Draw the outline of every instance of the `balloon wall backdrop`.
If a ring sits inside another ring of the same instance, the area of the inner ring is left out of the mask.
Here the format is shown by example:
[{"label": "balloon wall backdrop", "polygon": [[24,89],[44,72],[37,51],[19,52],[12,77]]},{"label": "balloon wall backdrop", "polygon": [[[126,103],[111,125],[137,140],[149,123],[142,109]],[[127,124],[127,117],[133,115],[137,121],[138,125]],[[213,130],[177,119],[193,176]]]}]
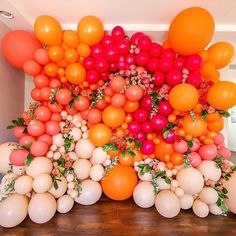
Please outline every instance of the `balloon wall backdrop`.
[{"label": "balloon wall backdrop", "polygon": [[63,30],[55,18],[44,15],[37,18],[34,25],[34,34],[21,30],[9,32],[4,38],[2,44],[3,54],[8,62],[31,76],[34,84],[31,96],[34,101],[26,110],[8,126],[19,140],[18,143],[7,142],[0,145],[0,172],[5,174],[0,186],[0,224],[4,227],[13,227],[21,223],[27,215],[35,222],[40,224],[48,221],[58,212],[63,214],[69,212],[75,203],[86,205],[96,204],[103,193],[112,200],[123,200],[133,197],[135,203],[142,208],[156,207],[157,213],[168,218],[175,217],[182,210],[192,209],[198,217],[205,217],[210,213],[216,215],[226,215],[228,211],[236,214],[236,168],[230,160],[231,152],[225,145],[222,132],[225,118],[230,116],[227,110],[236,105],[236,84],[221,80],[220,69],[225,67],[231,62],[235,50],[229,42],[219,42],[209,45],[214,33],[214,21],[209,12],[201,8],[196,7],[186,9],[178,14],[170,24],[168,36],[163,45],[155,42],[143,32],[136,32],[129,38],[121,26],[114,27],[110,34],[105,33],[101,20],[94,16],[86,16],[79,21],[77,31]]}]

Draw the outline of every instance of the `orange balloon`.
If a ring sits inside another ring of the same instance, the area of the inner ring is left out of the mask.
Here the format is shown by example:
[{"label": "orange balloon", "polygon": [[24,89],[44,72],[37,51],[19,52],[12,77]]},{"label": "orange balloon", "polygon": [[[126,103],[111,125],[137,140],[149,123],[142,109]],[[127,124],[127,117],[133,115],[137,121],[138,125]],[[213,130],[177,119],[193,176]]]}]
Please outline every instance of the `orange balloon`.
[{"label": "orange balloon", "polygon": [[45,74],[50,77],[56,77],[58,74],[58,65],[54,63],[50,63],[46,65],[45,64],[44,70]]},{"label": "orange balloon", "polygon": [[72,48],[69,48],[65,50],[65,60],[69,63],[75,63],[78,59],[78,54],[76,50]]},{"label": "orange balloon", "polygon": [[205,50],[204,50],[199,53],[200,57],[201,55],[202,61],[203,64],[207,62],[208,61],[209,55],[207,51]]},{"label": "orange balloon", "polygon": [[201,52],[207,45],[211,40],[214,33],[214,21],[210,13],[206,10],[202,8],[198,7],[192,7],[184,10],[177,15],[172,22],[169,28],[168,40],[172,49],[177,52],[183,55],[189,55]]},{"label": "orange balloon", "polygon": [[212,86],[209,91],[208,95],[207,100],[210,105],[216,109],[221,110],[225,110],[229,109],[235,105],[236,105],[236,84],[232,82],[226,81],[220,81]]},{"label": "orange balloon", "polygon": [[192,109],[198,102],[198,93],[197,89],[193,86],[189,84],[185,83],[181,83],[183,84],[179,84],[171,89],[169,96],[169,101],[171,105],[175,110],[180,111],[188,111]]},{"label": "orange balloon", "polygon": [[197,115],[193,118],[189,115],[188,115],[183,118],[183,128],[186,133],[186,134],[190,135],[194,137],[198,137],[204,134],[207,128],[207,124],[203,119],[202,121],[201,116]]},{"label": "orange balloon", "polygon": [[61,61],[64,57],[64,49],[59,46],[53,46],[52,48],[51,46],[48,52],[49,57],[53,62],[57,62]]},{"label": "orange balloon", "polygon": [[133,102],[128,100],[129,101],[126,101],[124,108],[125,111],[129,113],[133,113],[134,112],[138,109],[139,105],[139,102],[135,101],[137,102]]},{"label": "orange balloon", "polygon": [[184,160],[183,154],[175,152],[171,154],[170,159],[171,163],[175,166],[178,166],[183,164],[183,160]]},{"label": "orange balloon", "polygon": [[90,140],[95,146],[102,147],[106,144],[109,143],[112,136],[111,130],[105,125],[101,123],[100,123],[93,126],[89,129],[89,131],[88,135]]},{"label": "orange balloon", "polygon": [[156,158],[161,159],[159,160],[163,160],[166,155],[170,155],[174,152],[173,145],[171,144],[165,143],[162,139],[160,143],[156,145],[155,150],[155,154]]},{"label": "orange balloon", "polygon": [[219,119],[213,122],[209,122],[207,123],[207,127],[210,131],[219,132],[224,128],[224,121],[222,117],[219,118]]},{"label": "orange balloon", "polygon": [[134,149],[133,151],[135,154],[136,155],[132,157],[134,162],[137,161],[139,162],[143,160],[143,155],[141,151],[137,149]]},{"label": "orange balloon", "polygon": [[61,26],[56,19],[50,16],[44,15],[42,15],[37,18],[34,24],[34,30],[35,34],[40,41],[44,44],[48,46],[61,46],[63,34]]},{"label": "orange balloon", "polygon": [[78,24],[77,31],[79,38],[81,42],[91,46],[95,44],[100,42],[103,37],[104,33],[104,30],[102,22],[96,17],[94,16],[86,16],[82,18]]},{"label": "orange balloon", "polygon": [[131,197],[134,189],[137,184],[138,180],[137,176],[133,168],[129,166],[125,166],[118,164],[118,165],[109,170],[107,174],[103,180],[102,178],[101,184],[104,194],[110,198],[114,200],[123,200],[127,199]]},{"label": "orange balloon", "polygon": [[72,84],[78,85],[83,82],[86,78],[86,71],[82,65],[78,63],[73,63],[75,64],[69,64],[66,69],[66,76],[68,81]]},{"label": "orange balloon", "polygon": [[220,69],[228,65],[232,60],[234,56],[234,48],[230,43],[226,42],[218,42],[214,44],[208,49],[209,57],[209,62],[213,64],[214,64],[217,69]]},{"label": "orange balloon", "polygon": [[208,63],[203,64],[201,68],[200,67],[200,71],[201,75],[205,77],[205,78],[210,77],[211,77],[212,74],[215,73],[216,70],[214,65],[212,63],[206,62]]},{"label": "orange balloon", "polygon": [[214,122],[218,120],[219,118],[220,120],[220,114],[217,112],[213,112],[215,113],[207,114],[206,118],[206,122],[210,123],[208,122]]},{"label": "orange balloon", "polygon": [[134,161],[134,159],[132,155],[127,152],[123,155],[124,154],[120,153],[119,158],[119,162],[120,164],[125,166],[129,166],[133,165]]},{"label": "orange balloon", "polygon": [[102,113],[102,119],[105,125],[109,126],[107,127],[115,128],[119,127],[124,121],[125,119],[125,111],[121,108],[117,108],[112,106],[112,105],[108,105],[110,106],[106,107]]},{"label": "orange balloon", "polygon": [[71,48],[75,48],[77,47],[79,43],[79,39],[77,33],[74,31],[70,30],[66,30],[65,32],[64,30],[63,37],[63,41],[67,46]]},{"label": "orange balloon", "polygon": [[167,38],[163,43],[162,46],[164,49],[171,48],[170,44]]},{"label": "orange balloon", "polygon": [[80,43],[82,44],[79,44],[77,48],[77,53],[78,51],[79,56],[83,57],[87,57],[90,56],[91,51],[89,46],[86,44]]}]

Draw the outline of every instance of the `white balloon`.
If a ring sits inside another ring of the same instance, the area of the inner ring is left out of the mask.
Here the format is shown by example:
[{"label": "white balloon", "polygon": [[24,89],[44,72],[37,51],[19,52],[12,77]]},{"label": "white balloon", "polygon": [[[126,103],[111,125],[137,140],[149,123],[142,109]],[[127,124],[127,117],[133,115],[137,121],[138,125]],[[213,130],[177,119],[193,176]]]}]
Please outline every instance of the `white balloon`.
[{"label": "white balloon", "polygon": [[14,187],[15,191],[19,194],[26,194],[31,192],[33,187],[33,181],[32,177],[26,175],[22,175],[24,176],[21,176],[15,180],[15,184]]},{"label": "white balloon", "polygon": [[225,199],[225,202],[229,208],[229,209],[232,213],[236,214],[236,172],[233,172],[230,177],[229,180],[222,179],[223,186],[228,190],[227,197],[228,195],[228,199]]},{"label": "white balloon", "polygon": [[219,206],[215,203],[216,204],[213,204],[209,205],[209,209],[211,214],[216,215],[221,215],[222,213],[222,211]]},{"label": "white balloon", "polygon": [[217,202],[218,198],[218,194],[215,189],[214,189],[210,187],[206,187],[200,192],[199,196],[200,200],[207,204],[213,204]]},{"label": "white balloon", "polygon": [[196,169],[192,167],[188,167],[190,168],[185,168],[180,170],[177,174],[176,179],[178,181],[179,185],[184,191],[187,195],[188,194],[192,195],[200,192],[203,188],[204,184],[204,180],[202,174]]},{"label": "white balloon", "polygon": [[18,225],[26,218],[28,210],[28,199],[26,196],[18,194],[13,194],[2,202],[1,204],[0,202],[0,225],[4,227],[9,228],[14,227]]},{"label": "white balloon", "polygon": [[73,207],[74,203],[74,199],[72,198],[68,195],[64,195],[60,197],[57,201],[57,211],[60,213],[66,213],[70,211]]},{"label": "white balloon", "polygon": [[100,147],[98,147],[94,149],[92,154],[92,158],[94,162],[94,163],[99,164],[101,164],[105,162],[107,158],[107,152],[103,151],[104,150]]},{"label": "white balloon", "polygon": [[25,174],[26,168],[25,166],[13,166],[12,168],[12,172],[18,175],[22,175]]},{"label": "white balloon", "polygon": [[155,206],[159,214],[167,218],[172,218],[178,215],[180,211],[180,202],[179,198],[171,191],[169,190],[161,190],[157,195],[155,201]]},{"label": "white balloon", "polygon": [[145,181],[152,181],[152,174],[151,176],[150,172],[146,172],[145,174],[141,176],[140,171],[138,171],[138,176],[140,180]]},{"label": "white balloon", "polygon": [[65,194],[65,193],[67,190],[67,181],[65,177],[63,176],[59,177],[56,177],[56,180],[58,188],[56,189],[54,185],[53,185],[49,191],[49,193],[50,193],[56,198],[58,198]]},{"label": "white balloon", "polygon": [[28,211],[29,216],[32,221],[39,224],[45,223],[52,219],[56,212],[57,206],[57,204],[55,198],[49,193],[38,193],[33,195],[30,201]]},{"label": "white balloon", "polygon": [[10,164],[9,157],[14,148],[16,148],[17,143],[13,142],[6,142],[1,144],[0,145],[0,173],[4,174],[8,172],[11,168],[10,169]]},{"label": "white balloon", "polygon": [[47,173],[45,174],[51,174],[53,167],[51,160],[46,157],[37,157],[33,159],[30,165],[26,167],[26,174],[34,178],[35,178],[41,174]]},{"label": "white balloon", "polygon": [[163,179],[163,178],[159,176],[159,178],[158,176],[156,181],[158,186],[160,190],[170,189],[170,184],[166,183],[165,179]]},{"label": "white balloon", "polygon": [[48,174],[42,174],[38,176],[34,179],[33,184],[33,190],[37,193],[42,193],[46,192],[50,190],[52,186],[52,177]]},{"label": "white balloon", "polygon": [[92,165],[90,161],[86,159],[80,159],[74,162],[73,166],[75,173],[76,174],[78,179],[83,180],[89,177],[90,173],[90,168],[91,170]]},{"label": "white balloon", "polygon": [[80,204],[83,205],[91,205],[97,202],[101,197],[102,193],[102,189],[99,183],[95,181],[91,180],[87,179],[89,180],[84,180],[81,184],[81,186],[82,190],[79,196],[80,197],[75,198],[75,201]]},{"label": "white balloon", "polygon": [[199,170],[206,179],[210,179],[214,181],[218,181],[221,177],[221,169],[217,167],[216,163],[213,161],[209,160],[206,160],[202,161],[200,165],[199,165],[197,169]]},{"label": "white balloon", "polygon": [[184,194],[180,199],[181,209],[186,210],[191,208],[193,204],[193,202],[194,200],[192,195]]},{"label": "white balloon", "polygon": [[209,209],[208,205],[200,200],[195,200],[192,207],[194,214],[201,218],[203,218],[207,217],[209,213]]},{"label": "white balloon", "polygon": [[90,178],[95,181],[100,181],[103,177],[104,172],[104,168],[103,166],[99,164],[95,164],[95,166],[94,164],[90,170]]},{"label": "white balloon", "polygon": [[153,206],[155,202],[155,194],[154,189],[150,181],[145,181],[137,184],[134,190],[133,194],[133,198],[136,204],[141,207],[144,208],[148,208]]},{"label": "white balloon", "polygon": [[82,133],[81,129],[77,128],[78,127],[73,127],[69,133],[75,142],[79,141],[81,139]]},{"label": "white balloon", "polygon": [[52,144],[57,146],[58,147],[64,146],[65,142],[64,143],[63,135],[60,133],[57,134],[52,137]]},{"label": "white balloon", "polygon": [[75,151],[77,155],[79,158],[88,159],[92,157],[93,149],[94,151],[95,147],[89,139],[81,139],[76,143],[75,150]]}]

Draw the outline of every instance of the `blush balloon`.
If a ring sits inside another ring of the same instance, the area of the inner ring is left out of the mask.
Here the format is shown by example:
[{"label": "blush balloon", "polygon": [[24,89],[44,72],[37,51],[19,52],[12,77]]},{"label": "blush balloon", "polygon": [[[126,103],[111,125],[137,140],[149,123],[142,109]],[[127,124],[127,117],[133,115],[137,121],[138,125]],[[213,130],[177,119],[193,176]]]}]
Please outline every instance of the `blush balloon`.
[{"label": "blush balloon", "polygon": [[188,148],[188,145],[186,141],[182,140],[178,141],[180,142],[175,141],[177,142],[174,142],[173,147],[175,151],[179,153],[183,153],[187,152]]},{"label": "blush balloon", "polygon": [[31,154],[34,156],[45,156],[48,151],[48,145],[47,143],[43,141],[38,140],[36,141],[31,145],[30,150]]},{"label": "blush balloon", "polygon": [[29,151],[26,150],[16,149],[14,150],[13,150],[9,157],[10,163],[15,166],[23,166],[25,165],[25,161],[28,155],[29,155]]},{"label": "blush balloon", "polygon": [[215,145],[219,145],[223,143],[224,143],[224,141],[225,139],[223,134],[219,133],[218,133],[216,137],[215,136],[214,141]]},{"label": "blush balloon", "polygon": [[200,141],[196,138],[195,137],[192,141],[193,146],[190,148],[190,151],[193,152],[197,151],[200,147]]},{"label": "blush balloon", "polygon": [[29,134],[35,137],[37,137],[43,134],[44,134],[45,130],[45,126],[43,122],[39,121],[35,120],[37,121],[35,121],[32,123],[31,123],[27,126],[27,130]]},{"label": "blush balloon", "polygon": [[222,148],[221,146],[218,150],[218,154],[222,156],[223,156],[224,160],[229,160],[230,159],[232,155],[231,151],[227,148],[222,146]]},{"label": "blush balloon", "polygon": [[25,127],[21,126],[16,126],[13,130],[13,135],[17,138],[19,139],[20,138],[24,136],[25,134],[24,135]]},{"label": "blush balloon", "polygon": [[200,155],[202,159],[207,160],[213,160],[217,155],[217,149],[215,145],[214,144],[210,144],[208,145],[204,145],[200,147],[199,151],[199,155]]},{"label": "blush balloon", "polygon": [[49,145],[53,144],[52,143],[52,137],[51,136],[47,134],[44,134],[40,136],[36,139],[39,141],[42,141],[48,144]]},{"label": "blush balloon", "polygon": [[188,158],[191,165],[195,168],[197,168],[201,163],[201,158],[199,154],[195,152],[190,152],[192,153],[188,154]]},{"label": "blush balloon", "polygon": [[19,144],[21,146],[23,146],[32,144],[35,140],[35,138],[33,136],[29,135],[24,135],[21,139],[20,137]]},{"label": "blush balloon", "polygon": [[54,135],[58,134],[60,131],[60,126],[58,122],[54,121],[50,120],[52,121],[47,121],[45,124],[46,133],[49,135],[53,136]]}]

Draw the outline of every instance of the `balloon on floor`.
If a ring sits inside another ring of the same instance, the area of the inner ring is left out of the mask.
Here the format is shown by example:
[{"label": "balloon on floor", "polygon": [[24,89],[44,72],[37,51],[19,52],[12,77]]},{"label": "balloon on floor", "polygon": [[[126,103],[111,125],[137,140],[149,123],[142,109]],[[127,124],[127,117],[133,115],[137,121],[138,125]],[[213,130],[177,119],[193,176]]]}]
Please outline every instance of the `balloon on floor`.
[{"label": "balloon on floor", "polygon": [[101,198],[102,192],[113,200],[123,200],[133,197],[136,204],[143,208],[155,207],[160,215],[169,218],[175,217],[182,210],[192,209],[197,216],[205,217],[210,213],[216,215],[225,215],[229,211],[236,214],[236,172],[236,166],[230,161],[231,153],[224,141],[224,136],[221,132],[224,127],[224,118],[231,116],[227,110],[236,105],[236,84],[221,80],[219,70],[230,63],[234,55],[234,49],[229,42],[219,42],[209,45],[214,33],[214,19],[207,10],[195,6],[181,12],[171,22],[167,39],[162,45],[153,41],[145,32],[137,32],[129,37],[121,26],[114,27],[110,34],[105,33],[101,20],[94,16],[86,16],[79,21],[77,31],[63,30],[58,21],[51,16],[44,15],[37,18],[34,25],[35,36],[25,31],[13,31],[6,34],[2,43],[3,53],[8,62],[31,76],[34,84],[31,94],[34,103],[8,126],[19,141],[15,143],[8,142],[0,145],[0,172],[4,174],[0,187],[0,224],[4,227],[13,227],[21,223],[28,214],[31,220],[40,224],[48,221],[57,213],[68,213],[75,203],[86,205],[94,204]]}]

